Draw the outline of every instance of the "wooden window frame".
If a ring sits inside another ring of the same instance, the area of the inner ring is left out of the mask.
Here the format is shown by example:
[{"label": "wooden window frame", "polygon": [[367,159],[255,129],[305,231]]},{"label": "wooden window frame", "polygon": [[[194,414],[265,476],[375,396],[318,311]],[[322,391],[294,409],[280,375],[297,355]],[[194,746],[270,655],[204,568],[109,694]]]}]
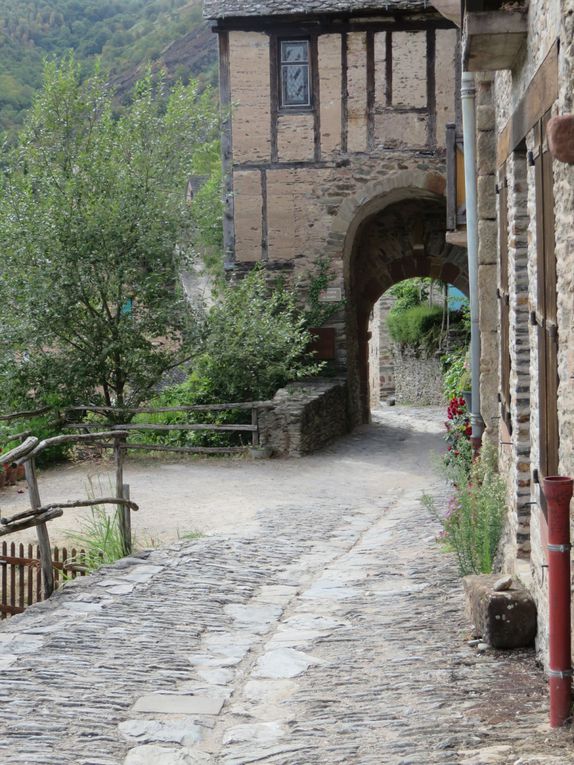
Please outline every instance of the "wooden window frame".
[{"label": "wooden window frame", "polygon": [[[277,97],[278,114],[297,114],[301,113],[305,114],[312,113],[315,107],[314,79],[315,63],[315,47],[312,36],[290,35],[284,35],[275,37],[276,79],[275,86]],[[307,45],[307,59],[306,63],[308,74],[308,88],[309,98],[307,104],[298,104],[288,105],[283,102],[283,66],[285,65],[282,59],[282,45],[289,42],[305,42]]]},{"label": "wooden window frame", "polygon": [[533,156],[535,171],[537,273],[536,308],[532,316],[533,322],[537,327],[538,350],[539,418],[539,481],[548,476],[557,474],[559,465],[559,440],[557,399],[558,391],[558,340],[554,201],[552,157],[548,149],[545,132],[550,113],[548,111],[535,127],[536,147]]}]

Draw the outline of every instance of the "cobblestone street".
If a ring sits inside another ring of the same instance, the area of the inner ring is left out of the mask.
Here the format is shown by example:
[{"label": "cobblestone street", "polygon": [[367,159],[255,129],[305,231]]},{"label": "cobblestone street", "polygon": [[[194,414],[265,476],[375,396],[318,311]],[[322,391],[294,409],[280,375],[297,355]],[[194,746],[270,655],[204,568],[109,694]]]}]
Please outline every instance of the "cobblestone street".
[{"label": "cobblestone street", "polygon": [[[145,553],[67,586],[51,600],[7,621],[0,630],[0,762],[36,765],[165,765],[274,763],[282,765],[349,763],[392,765],[565,765],[574,762],[573,733],[548,729],[546,684],[531,652],[480,652],[470,646],[461,585],[454,561],[434,542],[439,527],[418,502],[423,489],[441,497],[442,488],[433,477],[427,454],[440,446],[437,412],[382,410],[374,424],[334,445],[321,456],[359,486],[380,471],[381,495],[357,494],[355,502],[335,502],[331,496],[290,504],[288,495],[280,509],[273,503],[235,533],[210,536]],[[263,495],[274,487],[261,485]]]}]

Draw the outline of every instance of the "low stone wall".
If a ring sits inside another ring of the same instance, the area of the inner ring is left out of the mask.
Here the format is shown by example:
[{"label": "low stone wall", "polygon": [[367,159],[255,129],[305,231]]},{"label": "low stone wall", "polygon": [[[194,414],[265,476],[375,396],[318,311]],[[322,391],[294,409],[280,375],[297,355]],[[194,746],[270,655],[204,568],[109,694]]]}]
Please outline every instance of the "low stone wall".
[{"label": "low stone wall", "polygon": [[349,430],[347,410],[347,388],[345,380],[319,380],[291,384],[287,387],[278,391],[273,400],[276,405],[273,409],[261,411],[259,419],[262,445],[270,447],[275,455],[296,457],[316,451],[335,438],[345,434]]},{"label": "low stone wall", "polygon": [[395,347],[393,354],[394,360],[395,392],[395,399],[398,404],[439,405],[444,403],[443,385],[440,361],[437,357],[417,356],[414,352],[400,349]]}]

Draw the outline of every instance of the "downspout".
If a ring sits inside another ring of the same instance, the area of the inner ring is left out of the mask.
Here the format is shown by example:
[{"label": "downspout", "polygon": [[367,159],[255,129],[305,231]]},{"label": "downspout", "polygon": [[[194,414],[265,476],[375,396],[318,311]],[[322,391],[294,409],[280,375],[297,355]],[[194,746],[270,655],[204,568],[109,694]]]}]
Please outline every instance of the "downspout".
[{"label": "downspout", "polygon": [[480,362],[481,348],[479,318],[478,263],[478,225],[476,169],[476,126],[474,77],[472,73],[462,71],[461,97],[463,128],[465,183],[467,240],[471,329],[471,388],[472,392],[470,417],[472,429],[471,441],[475,455],[480,449],[484,427],[484,423],[480,411],[481,406],[480,395]]}]

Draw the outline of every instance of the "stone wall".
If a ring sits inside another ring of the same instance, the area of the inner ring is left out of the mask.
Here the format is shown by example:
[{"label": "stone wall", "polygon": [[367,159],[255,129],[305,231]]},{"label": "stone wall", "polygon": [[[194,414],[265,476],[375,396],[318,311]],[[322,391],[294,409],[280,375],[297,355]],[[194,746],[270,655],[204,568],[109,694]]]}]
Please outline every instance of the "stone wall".
[{"label": "stone wall", "polygon": [[416,354],[412,351],[402,350],[395,345],[393,351],[395,386],[395,398],[397,404],[414,404],[418,406],[435,405],[443,405],[445,400],[444,395],[440,359],[434,356],[428,357]]},{"label": "stone wall", "polygon": [[[552,76],[538,84],[540,100],[529,98],[533,91],[529,86],[543,62],[551,60],[550,54],[559,36],[557,83],[557,98],[551,109],[552,115],[573,112],[574,30],[574,0],[536,0],[528,5],[528,35],[520,57],[512,71],[497,73],[495,81],[495,136],[500,136],[523,99],[516,121],[526,132],[520,145],[508,157],[502,152],[505,143],[499,142],[499,183],[503,181],[503,164],[506,160],[506,177],[508,185],[508,231],[499,234],[508,236],[510,289],[511,410],[512,434],[500,425],[501,467],[508,477],[510,513],[506,531],[504,554],[504,567],[523,576],[537,602],[539,619],[537,644],[541,659],[547,663],[548,631],[548,605],[546,543],[546,521],[542,510],[540,486],[533,478],[540,465],[541,444],[547,435],[540,430],[539,329],[530,322],[530,314],[537,311],[539,230],[535,216],[540,192],[537,188],[534,161],[539,153],[540,104],[550,105]],[[554,160],[552,164],[554,188],[554,232],[557,278],[558,393],[559,453],[559,472],[572,475],[574,471],[574,393],[572,383],[574,372],[574,333],[573,310],[574,237],[572,223],[574,204],[574,167]]]},{"label": "stone wall", "polygon": [[480,383],[481,397],[481,412],[486,428],[485,437],[495,444],[498,439],[499,410],[498,401],[498,372],[499,352],[498,341],[497,268],[497,235],[495,177],[496,157],[495,118],[493,100],[493,76],[489,73],[476,76],[477,174],[477,204],[479,240],[478,252],[480,301],[479,306],[479,317],[481,341]]},{"label": "stone wall", "polygon": [[373,307],[369,322],[369,385],[370,405],[372,409],[380,406],[381,392],[380,371],[379,373],[381,348],[380,344],[381,338],[381,327],[386,324],[385,318],[382,314],[381,309],[381,301],[377,301]]},{"label": "stone wall", "polygon": [[347,400],[346,382],[342,380],[315,380],[307,382],[293,383],[277,392],[273,400],[275,405],[273,409],[262,411],[259,417],[261,444],[270,447],[276,456],[297,457],[317,451],[334,439],[348,433]]}]

